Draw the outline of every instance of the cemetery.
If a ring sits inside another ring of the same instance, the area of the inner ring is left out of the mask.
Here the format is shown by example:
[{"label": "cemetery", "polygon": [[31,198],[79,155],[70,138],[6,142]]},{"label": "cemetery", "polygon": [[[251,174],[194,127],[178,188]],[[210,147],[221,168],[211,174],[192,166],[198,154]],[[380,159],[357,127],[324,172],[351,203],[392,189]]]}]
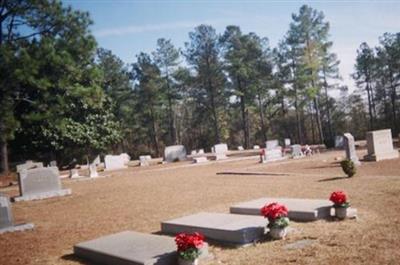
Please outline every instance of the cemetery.
[{"label": "cemetery", "polygon": [[294,1],[142,1],[0,0],[0,265],[227,265],[350,264],[355,265],[400,264],[400,32],[396,32],[400,4],[370,1],[310,1],[312,5]]}]

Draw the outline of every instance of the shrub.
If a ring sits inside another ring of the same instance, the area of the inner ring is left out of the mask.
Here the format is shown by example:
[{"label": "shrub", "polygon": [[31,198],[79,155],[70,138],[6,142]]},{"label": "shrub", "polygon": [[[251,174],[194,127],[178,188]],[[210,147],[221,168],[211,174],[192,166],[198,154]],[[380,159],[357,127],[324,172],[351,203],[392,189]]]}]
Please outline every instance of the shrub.
[{"label": "shrub", "polygon": [[351,177],[355,175],[356,173],[356,167],[353,161],[352,161],[348,159],[341,161],[341,166],[345,174],[349,177]]}]

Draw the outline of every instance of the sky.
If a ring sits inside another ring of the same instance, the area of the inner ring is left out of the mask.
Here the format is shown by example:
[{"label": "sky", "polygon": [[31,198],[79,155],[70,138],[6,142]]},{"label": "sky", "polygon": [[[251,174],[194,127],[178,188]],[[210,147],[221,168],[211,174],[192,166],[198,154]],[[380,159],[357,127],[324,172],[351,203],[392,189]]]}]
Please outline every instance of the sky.
[{"label": "sky", "polygon": [[90,28],[96,38],[99,46],[110,50],[125,62],[131,64],[136,60],[136,55],[142,52],[151,52],[155,50],[157,38],[170,38],[176,47],[184,48],[184,43],[188,41],[188,33],[201,24],[208,24],[216,28],[218,33],[222,33],[227,25],[239,25],[243,33],[254,32],[261,37],[268,37],[271,47],[275,47],[288,30],[292,14],[298,12],[301,5],[306,4],[324,13],[326,21],[330,23],[330,39],[333,43],[332,51],[336,53],[341,62],[339,68],[343,79],[342,84],[347,85],[351,91],[356,87],[350,76],[353,72],[357,49],[362,42],[366,42],[371,46],[378,45],[380,36],[387,32],[400,32],[400,0],[383,1],[353,1],[327,0],[323,1],[263,0],[238,1],[216,0],[115,0],[63,0],[64,5],[71,5],[73,8],[89,12],[94,23]]}]

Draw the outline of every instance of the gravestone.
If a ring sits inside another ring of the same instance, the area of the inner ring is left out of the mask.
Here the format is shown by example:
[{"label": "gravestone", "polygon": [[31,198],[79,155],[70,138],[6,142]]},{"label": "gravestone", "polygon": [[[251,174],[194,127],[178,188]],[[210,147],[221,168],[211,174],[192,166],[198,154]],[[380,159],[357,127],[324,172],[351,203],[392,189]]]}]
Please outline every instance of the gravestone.
[{"label": "gravestone", "polygon": [[285,138],[284,141],[285,147],[289,147],[291,144],[291,139],[289,138]]},{"label": "gravestone", "polygon": [[245,150],[244,149],[243,146],[238,146],[238,150],[241,151]]},{"label": "gravestone", "polygon": [[97,171],[97,165],[93,163],[89,165],[89,176],[90,178],[94,178],[99,177],[99,175]]},{"label": "gravestone", "polygon": [[230,208],[230,212],[235,214],[256,215],[261,215],[260,209],[265,205],[275,202],[285,205],[288,209],[288,215],[289,219],[297,221],[314,221],[318,219],[325,219],[330,217],[331,215],[332,202],[328,200],[304,199],[288,198],[262,198],[254,200],[237,204],[231,207]]},{"label": "gravestone", "polygon": [[197,153],[197,151],[196,150],[192,150],[191,153],[191,155],[196,155]]},{"label": "gravestone", "polygon": [[207,158],[208,157],[196,157],[194,158],[193,159],[194,163],[204,163],[209,162]]},{"label": "gravestone", "polygon": [[384,130],[380,130],[367,132],[366,136],[368,153],[364,158],[365,160],[374,161],[379,161],[389,159],[394,159],[399,157],[399,152],[393,148],[393,143],[392,138],[391,129],[386,129]]},{"label": "gravestone", "polygon": [[80,177],[78,169],[72,169],[71,168],[69,177],[72,178],[80,178],[81,176]]},{"label": "gravestone", "polygon": [[52,167],[57,167],[57,161],[53,160],[54,161],[50,161],[49,166]]},{"label": "gravestone", "polygon": [[344,144],[344,137],[340,135],[336,135],[338,136],[335,136],[335,148],[343,148]]},{"label": "gravestone", "polygon": [[279,141],[277,140],[269,140],[267,141],[266,142],[266,149],[268,150],[277,149],[277,148],[281,149],[281,147],[279,145]]},{"label": "gravestone", "polygon": [[199,149],[198,154],[204,154],[204,149]]},{"label": "gravestone", "polygon": [[101,162],[100,157],[98,154],[94,160],[93,160],[91,164],[93,164],[97,166],[100,165]]},{"label": "gravestone", "polygon": [[[176,249],[176,244],[173,238],[165,236],[141,233],[130,231],[125,231],[101,237],[96,239],[80,243],[74,246],[74,255],[92,262],[96,264],[113,265],[176,265],[178,261],[178,255]],[[209,259],[208,244],[206,242],[201,248],[200,260]]]},{"label": "gravestone", "polygon": [[344,146],[346,154],[346,159],[352,160],[355,165],[359,165],[361,164],[359,161],[357,154],[356,155],[355,142],[354,137],[349,133],[344,133]]},{"label": "gravestone", "polygon": [[20,196],[13,199],[16,201],[20,201],[42,199],[59,196],[63,196],[71,194],[71,189],[62,189],[59,174],[58,167],[48,167],[46,168],[37,168],[28,170],[24,170],[19,173],[19,184]]},{"label": "gravestone", "polygon": [[260,148],[260,146],[258,145],[254,145],[253,148],[255,150],[259,150]]},{"label": "gravestone", "polygon": [[219,144],[215,144],[213,148],[214,148],[215,158],[216,160],[220,160],[227,159],[226,152],[228,151],[228,147],[227,144],[221,143]]},{"label": "gravestone", "polygon": [[14,225],[12,211],[10,202],[8,197],[1,193],[0,194],[0,234],[7,232],[21,231],[29,229],[33,229],[33,224],[24,224]]},{"label": "gravestone", "polygon": [[150,164],[151,159],[152,159],[150,155],[141,155],[143,156],[139,156],[140,166],[149,166]]},{"label": "gravestone", "polygon": [[182,145],[175,145],[171,146],[167,146],[164,151],[164,161],[167,162],[171,162],[182,161],[186,160],[187,156],[186,150],[184,146]]},{"label": "gravestone", "polygon": [[36,168],[41,168],[43,167],[43,163],[41,162],[33,162],[32,160],[28,160],[23,164],[17,165],[16,168],[17,173],[21,172],[22,170],[26,170]]},{"label": "gravestone", "polygon": [[304,156],[304,154],[303,154],[301,145],[295,144],[297,145],[293,145],[291,146],[292,150],[292,157],[295,158],[299,158]]},{"label": "gravestone", "polygon": [[121,153],[120,155],[124,161],[125,165],[126,164],[130,161],[131,157],[126,153]]},{"label": "gravestone", "polygon": [[129,160],[125,155],[106,155],[104,159],[105,163],[105,170],[114,170],[127,168],[126,163],[130,161]]},{"label": "gravestone", "polygon": [[172,220],[161,222],[161,231],[166,234],[175,235],[181,232],[198,232],[202,234],[207,238],[222,243],[226,243],[234,245],[246,245],[260,240],[265,235],[265,228],[268,222],[268,220],[260,216],[239,215],[235,214],[215,213],[206,213],[204,212]]}]

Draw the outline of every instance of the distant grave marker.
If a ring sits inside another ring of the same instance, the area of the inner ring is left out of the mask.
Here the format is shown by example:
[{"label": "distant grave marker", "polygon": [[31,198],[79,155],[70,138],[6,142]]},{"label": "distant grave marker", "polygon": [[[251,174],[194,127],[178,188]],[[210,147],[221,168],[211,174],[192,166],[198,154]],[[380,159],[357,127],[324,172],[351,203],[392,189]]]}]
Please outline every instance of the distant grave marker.
[{"label": "distant grave marker", "polygon": [[106,155],[104,159],[105,163],[105,170],[114,170],[127,168],[126,163],[129,162],[129,158],[124,154],[120,154],[122,155]]},{"label": "distant grave marker", "polygon": [[15,201],[34,200],[38,199],[42,199],[59,196],[63,196],[71,194],[71,189],[61,189],[61,183],[59,175],[58,167],[48,167],[46,168],[39,168],[27,170],[23,170],[19,175],[19,184],[20,196],[14,198]]},{"label": "distant grave marker", "polygon": [[301,145],[295,144],[297,145],[293,145],[291,146],[292,152],[292,157],[295,158],[299,158],[304,156],[304,154],[303,154]]},{"label": "distant grave marker", "polygon": [[149,166],[150,164],[151,159],[152,159],[150,155],[141,155],[143,156],[139,156],[140,167],[141,166]]},{"label": "distant grave marker", "polygon": [[259,150],[260,148],[260,146],[258,145],[254,145],[253,148],[255,150]]},{"label": "distant grave marker", "polygon": [[280,150],[281,147],[279,145],[279,141],[277,140],[269,140],[267,141],[266,142],[266,149],[269,150],[275,149],[279,147]]},{"label": "distant grave marker", "polygon": [[166,162],[170,162],[183,161],[187,159],[187,153],[185,147],[182,145],[174,145],[172,146],[167,146],[164,151],[164,161]]},{"label": "distant grave marker", "polygon": [[289,138],[285,138],[284,141],[285,147],[289,147],[291,144],[291,139]]},{"label": "distant grave marker", "polygon": [[23,164],[17,165],[16,167],[17,173],[21,172],[22,170],[26,170],[36,168],[41,168],[43,167],[43,163],[41,162],[33,162],[32,160],[28,160]]},{"label": "distant grave marker", "polygon": [[352,160],[354,164],[359,165],[360,163],[357,154],[356,155],[355,142],[354,137],[349,133],[344,133],[344,146],[346,154],[346,159]]},{"label": "distant grave marker", "polygon": [[0,234],[3,233],[8,232],[21,231],[29,229],[33,229],[33,224],[26,224],[14,225],[12,211],[11,205],[8,197],[1,193],[0,194]]},{"label": "distant grave marker", "polygon": [[223,143],[218,144],[214,145],[213,149],[214,151],[216,160],[220,160],[227,159],[226,152],[227,154],[228,148],[227,144]]},{"label": "distant grave marker", "polygon": [[389,159],[394,159],[399,157],[399,152],[393,148],[393,143],[392,138],[391,129],[386,129],[384,130],[380,130],[367,132],[366,139],[367,139],[367,143],[368,155],[365,156],[364,159],[372,161],[379,161]]},{"label": "distant grave marker", "polygon": [[344,144],[344,137],[340,135],[336,135],[338,136],[335,136],[335,148],[343,148]]}]

